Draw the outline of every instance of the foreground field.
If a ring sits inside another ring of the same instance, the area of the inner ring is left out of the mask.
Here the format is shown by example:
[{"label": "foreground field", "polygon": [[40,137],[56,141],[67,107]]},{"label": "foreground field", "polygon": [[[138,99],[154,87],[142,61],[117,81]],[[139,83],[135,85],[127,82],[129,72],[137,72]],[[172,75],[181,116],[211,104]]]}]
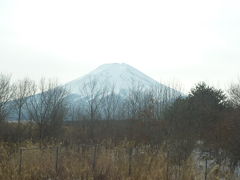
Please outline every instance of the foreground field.
[{"label": "foreground field", "polygon": [[207,179],[212,180],[218,179],[231,180],[238,179],[229,170],[217,165],[205,168],[204,163],[206,161],[197,160],[193,155],[183,162],[177,164],[172,162],[168,154],[163,152],[163,150],[159,147],[142,146],[134,147],[129,143],[124,142],[122,144],[114,146],[106,144],[107,145],[78,145],[65,147],[61,146],[47,146],[41,149],[37,146],[30,144],[25,144],[26,147],[14,152],[15,148],[8,145],[1,145],[0,150],[0,179],[9,180],[42,180],[46,179],[71,180],[106,180],[110,179],[115,180],[123,180],[127,179],[142,180],[197,180]]}]

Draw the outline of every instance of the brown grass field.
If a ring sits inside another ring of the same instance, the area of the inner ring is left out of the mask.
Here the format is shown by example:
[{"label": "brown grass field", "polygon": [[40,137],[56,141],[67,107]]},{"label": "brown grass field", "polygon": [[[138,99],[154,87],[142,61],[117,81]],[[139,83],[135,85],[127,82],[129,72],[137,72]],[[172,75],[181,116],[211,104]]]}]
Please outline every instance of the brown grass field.
[{"label": "brown grass field", "polygon": [[[155,148],[148,146],[140,146],[136,148],[130,148],[132,147],[131,143],[124,142],[116,146],[108,145],[97,145],[82,145],[56,148],[56,146],[49,146],[40,150],[37,145],[34,145],[30,143],[25,143],[21,154],[14,145],[4,144],[0,144],[0,179],[3,180],[204,180],[205,172],[204,166],[199,166],[191,155],[185,162],[179,165],[173,164],[168,160],[167,154],[162,151],[161,148]],[[233,175],[230,170],[217,166],[213,166],[207,170],[207,180],[235,180],[239,179]]]}]

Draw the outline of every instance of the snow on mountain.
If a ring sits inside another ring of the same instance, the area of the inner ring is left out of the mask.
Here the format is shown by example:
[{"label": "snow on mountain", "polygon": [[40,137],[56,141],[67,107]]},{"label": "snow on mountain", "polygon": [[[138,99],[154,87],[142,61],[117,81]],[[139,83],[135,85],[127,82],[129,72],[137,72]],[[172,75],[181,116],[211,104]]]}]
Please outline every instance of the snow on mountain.
[{"label": "snow on mountain", "polygon": [[[177,93],[177,95],[181,95],[182,93],[176,90],[162,84],[154,80],[148,76],[131,66],[123,63],[119,64],[120,63],[115,63],[111,64],[105,64],[100,66],[91,72],[84,76],[80,78],[74,80],[66,84],[65,83],[65,87],[70,90],[70,93],[67,99],[68,99],[69,104],[73,104],[81,102],[82,108],[85,106],[88,99],[91,98],[91,93],[85,94],[80,92],[85,88],[83,88],[85,84],[89,83],[89,81],[93,81],[97,83],[95,91],[96,90],[106,87],[110,88],[114,86],[114,90],[116,95],[120,98],[125,97],[129,91],[128,90],[136,87],[140,87],[145,89],[154,87],[158,87],[164,90],[170,90],[173,92]],[[16,120],[18,115],[14,112],[10,115],[9,120]],[[24,113],[27,118],[26,113]],[[163,95],[164,97],[164,92]]]},{"label": "snow on mountain", "polygon": [[71,93],[76,94],[81,94],[81,89],[83,88],[84,84],[91,80],[93,80],[97,82],[99,86],[104,87],[110,87],[114,86],[115,92],[116,93],[117,93],[128,90],[129,88],[133,88],[134,85],[140,85],[146,88],[149,88],[157,85],[158,86],[162,86],[167,87],[164,85],[159,83],[143,73],[131,66],[124,63],[115,63],[111,64],[105,64],[100,66],[91,72],[84,76],[80,78],[74,80],[66,84],[66,87],[70,89]]}]

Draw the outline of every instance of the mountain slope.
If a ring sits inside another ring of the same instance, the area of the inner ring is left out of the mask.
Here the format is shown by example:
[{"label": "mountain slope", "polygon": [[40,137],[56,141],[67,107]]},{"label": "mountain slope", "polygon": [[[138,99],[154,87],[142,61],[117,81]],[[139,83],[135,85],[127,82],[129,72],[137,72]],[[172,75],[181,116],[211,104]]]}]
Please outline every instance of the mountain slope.
[{"label": "mountain slope", "polygon": [[140,85],[146,88],[149,88],[155,86],[161,86],[168,87],[164,85],[159,83],[143,73],[131,66],[124,63],[120,64],[118,63],[114,63],[112,64],[105,64],[100,66],[91,72],[84,76],[80,78],[74,80],[66,84],[66,87],[70,89],[71,93],[77,94],[81,94],[81,90],[85,84],[89,81],[93,80],[97,82],[102,87],[110,87],[114,86],[115,90],[115,93],[120,93],[118,92],[129,90],[127,89],[133,88],[134,85]]},{"label": "mountain slope", "polygon": [[[102,91],[103,88],[112,88],[114,85],[114,97],[118,100],[120,104],[125,101],[128,96],[129,90],[136,88],[141,88],[138,90],[143,90],[152,88],[156,87],[154,93],[156,93],[158,102],[165,101],[167,97],[170,102],[172,97],[172,101],[176,97],[182,95],[182,93],[178,91],[160,83],[156,81],[151,78],[133,67],[123,63],[121,64],[115,63],[113,64],[105,64],[100,66],[86,75],[80,78],[74,80],[64,85],[66,88],[70,90],[70,94],[68,95],[67,100],[68,104],[73,107],[76,105],[81,106],[81,110],[89,106],[89,100],[98,101],[97,96],[98,90],[100,96],[105,98],[101,100],[107,102],[107,100],[111,95],[111,91]],[[17,113],[13,111],[8,120],[17,120]],[[89,82],[96,83],[95,89],[91,91],[92,86],[88,84]],[[23,110],[24,117],[28,117],[26,109]],[[105,92],[104,96],[101,95]],[[87,88],[85,90],[85,84]]]}]

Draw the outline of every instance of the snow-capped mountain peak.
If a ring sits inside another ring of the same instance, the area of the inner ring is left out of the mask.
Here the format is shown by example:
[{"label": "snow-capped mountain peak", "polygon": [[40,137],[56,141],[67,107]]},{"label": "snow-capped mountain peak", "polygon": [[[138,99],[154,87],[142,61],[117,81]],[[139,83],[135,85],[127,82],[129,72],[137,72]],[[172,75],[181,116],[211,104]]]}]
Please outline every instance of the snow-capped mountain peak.
[{"label": "snow-capped mountain peak", "polygon": [[102,87],[110,87],[114,86],[115,92],[118,93],[123,90],[127,90],[133,87],[134,83],[136,86],[137,84],[146,87],[151,87],[157,85],[162,85],[148,76],[131,66],[127,64],[123,63],[113,63],[111,64],[104,64],[100,66],[86,75],[80,78],[74,80],[66,84],[67,87],[70,88],[71,92],[75,94],[81,94],[81,89],[85,83],[86,83],[91,80],[98,82],[98,84]]}]

